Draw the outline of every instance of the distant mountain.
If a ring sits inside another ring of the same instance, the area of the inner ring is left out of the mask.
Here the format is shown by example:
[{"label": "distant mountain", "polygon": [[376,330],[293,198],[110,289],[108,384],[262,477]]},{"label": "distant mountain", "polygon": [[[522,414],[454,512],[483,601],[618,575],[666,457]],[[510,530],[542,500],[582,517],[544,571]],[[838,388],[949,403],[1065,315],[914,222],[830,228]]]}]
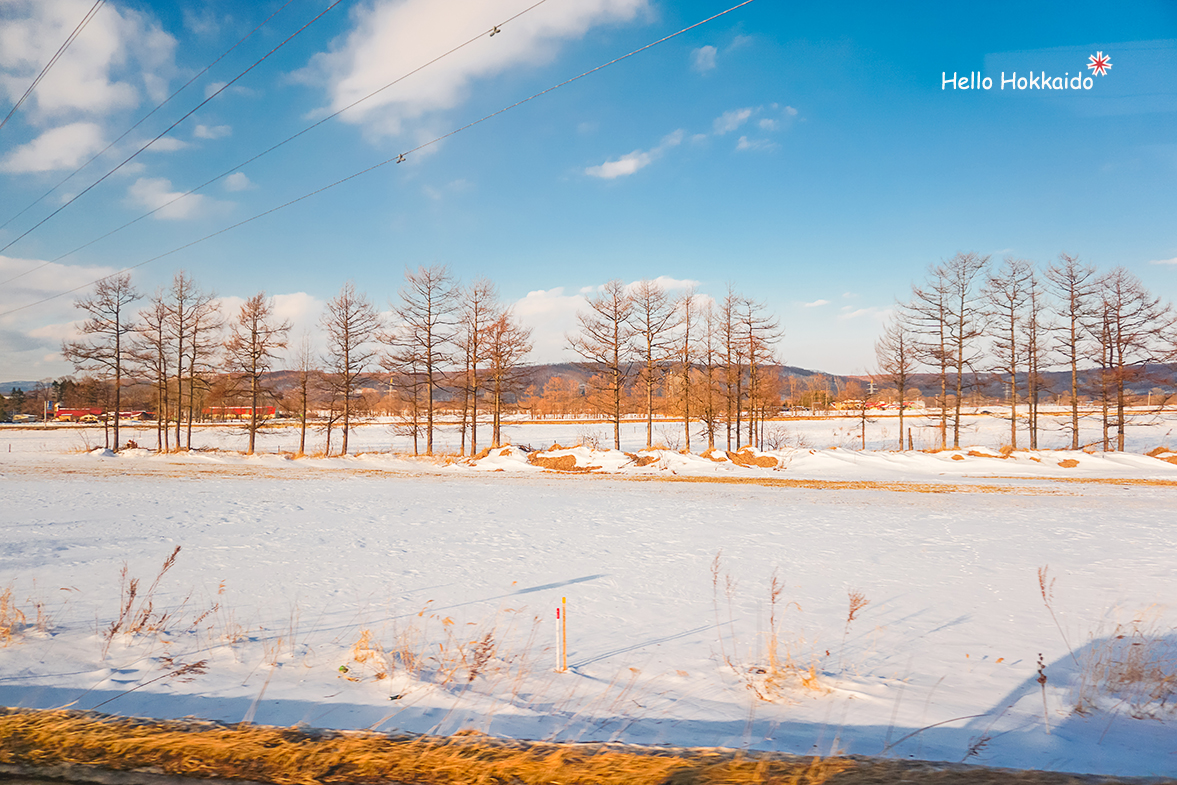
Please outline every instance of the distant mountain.
[{"label": "distant mountain", "polygon": [[19,388],[27,393],[35,389],[39,381],[13,381],[11,382],[0,382],[0,394],[9,395],[13,389]]},{"label": "distant mountain", "polygon": [[[1177,392],[1177,364],[1152,364],[1143,373],[1129,382],[1128,388],[1133,394],[1146,395],[1151,392]],[[541,390],[553,376],[585,383],[593,376],[592,372],[576,363],[536,364],[526,369],[527,383]],[[1004,399],[1007,379],[1004,375],[991,372],[965,374],[964,386],[968,393],[991,399]],[[839,375],[791,366],[772,365],[764,368],[777,371],[782,377],[792,376],[803,379],[816,376],[828,377],[831,392],[851,381],[865,382],[869,377],[865,375]],[[1070,373],[1064,370],[1043,372],[1043,396],[1066,394],[1070,387]],[[267,373],[267,386],[281,393],[296,387],[298,372],[285,370]],[[930,373],[920,373],[913,376],[911,386],[929,399],[936,395],[939,377]],[[1079,381],[1083,395],[1090,395],[1097,380],[1097,369],[1080,370]],[[35,390],[40,381],[0,382],[0,392],[7,396],[16,387],[28,393]],[[367,374],[358,386],[379,390],[387,389],[388,377],[383,374]],[[1026,374],[1018,374],[1019,391],[1024,395],[1026,387]],[[444,378],[456,379],[460,374],[449,372]],[[446,396],[443,391],[440,397],[444,400]]]}]

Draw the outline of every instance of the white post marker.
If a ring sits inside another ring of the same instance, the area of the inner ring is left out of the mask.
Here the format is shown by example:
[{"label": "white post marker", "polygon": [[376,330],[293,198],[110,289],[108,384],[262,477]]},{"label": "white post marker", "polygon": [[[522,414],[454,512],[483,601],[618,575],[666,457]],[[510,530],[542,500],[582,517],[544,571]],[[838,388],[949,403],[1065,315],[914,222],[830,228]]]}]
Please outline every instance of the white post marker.
[{"label": "white post marker", "polygon": [[567,656],[566,647],[567,643],[566,626],[566,597],[561,597],[561,603],[556,609],[556,618],[557,622],[556,635],[556,672],[566,672],[567,668]]}]

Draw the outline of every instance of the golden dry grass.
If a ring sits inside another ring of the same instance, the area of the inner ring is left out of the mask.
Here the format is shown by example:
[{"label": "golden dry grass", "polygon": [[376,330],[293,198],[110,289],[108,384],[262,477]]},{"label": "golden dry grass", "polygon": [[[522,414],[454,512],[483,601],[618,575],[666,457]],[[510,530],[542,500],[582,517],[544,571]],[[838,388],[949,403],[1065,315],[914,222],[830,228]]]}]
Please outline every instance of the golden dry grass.
[{"label": "golden dry grass", "polygon": [[576,457],[572,455],[552,456],[546,456],[540,453],[530,453],[528,456],[528,463],[545,469],[557,471],[573,471],[577,470]]},{"label": "golden dry grass", "polygon": [[778,465],[778,460],[774,457],[766,455],[758,456],[754,455],[751,451],[745,449],[738,452],[732,452],[730,451],[726,453],[730,461],[735,464],[741,466],[754,466],[762,468],[776,468]]},{"label": "golden dry grass", "polygon": [[319,783],[402,783],[418,785],[513,783],[519,785],[724,785],[771,783],[782,785],[818,785],[859,766],[853,760],[778,756],[748,756],[720,750],[635,750],[617,745],[573,745],[501,742],[471,732],[450,737],[396,737],[364,732],[307,733],[297,729],[191,722],[160,722],[90,715],[83,712],[11,710],[0,712],[0,763],[41,767],[71,763],[124,771],[149,767],[166,774],[192,777],[244,779],[288,785],[315,785]]},{"label": "golden dry grass", "polygon": [[26,616],[17,605],[13,596],[13,586],[9,584],[0,594],[0,647],[5,647],[11,644],[18,635],[22,632],[26,625]]},{"label": "golden dry grass", "polygon": [[1065,459],[1058,462],[1058,465],[1063,468],[1074,468],[1079,465],[1079,461],[1075,459]]}]

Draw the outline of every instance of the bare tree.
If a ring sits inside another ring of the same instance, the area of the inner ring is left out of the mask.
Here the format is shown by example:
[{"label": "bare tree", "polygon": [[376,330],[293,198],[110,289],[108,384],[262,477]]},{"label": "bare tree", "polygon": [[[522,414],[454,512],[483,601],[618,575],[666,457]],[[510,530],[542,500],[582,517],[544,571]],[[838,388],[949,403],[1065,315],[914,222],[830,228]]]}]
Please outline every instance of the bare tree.
[{"label": "bare tree", "polygon": [[708,300],[701,310],[701,338],[695,358],[699,366],[696,370],[692,390],[698,404],[698,415],[704,426],[709,450],[715,449],[715,439],[718,431],[721,413],[717,393],[717,377],[719,369],[720,333],[719,325],[714,303]]},{"label": "bare tree", "polygon": [[394,309],[400,323],[395,333],[395,342],[399,347],[396,353],[406,360],[411,357],[424,376],[426,454],[433,454],[435,394],[442,386],[444,368],[451,362],[457,317],[456,312],[458,289],[447,267],[435,265],[405,272],[406,284],[400,289],[400,304]]},{"label": "bare tree", "polygon": [[230,329],[230,337],[224,344],[226,355],[226,367],[230,374],[237,374],[249,385],[250,413],[248,454],[254,454],[258,419],[258,403],[263,390],[262,381],[264,374],[271,370],[277,351],[286,347],[286,337],[291,326],[288,321],[275,322],[273,303],[263,292],[259,292],[244,303]]},{"label": "bare tree", "polygon": [[309,334],[304,333],[295,350],[294,367],[296,374],[295,386],[288,398],[294,405],[290,407],[299,413],[300,428],[299,446],[297,453],[300,457],[305,454],[305,444],[309,404],[314,383],[316,361]]},{"label": "bare tree", "polygon": [[133,349],[135,361],[149,376],[155,384],[156,410],[157,452],[168,450],[170,432],[168,425],[170,367],[169,360],[170,344],[168,338],[168,326],[169,310],[162,290],[157,290],[150,300],[150,306],[140,312]]},{"label": "bare tree", "polygon": [[620,424],[622,412],[622,399],[630,364],[629,344],[631,337],[630,321],[633,305],[622,281],[615,279],[605,284],[600,294],[588,300],[589,310],[578,312],[579,332],[567,339],[571,349],[584,358],[583,367],[606,377],[610,396],[609,413],[613,420],[615,449],[620,449]]},{"label": "bare tree", "polygon": [[188,402],[186,444],[187,449],[191,449],[193,423],[196,418],[196,394],[198,387],[202,392],[202,400],[217,369],[216,351],[221,347],[220,332],[224,325],[214,294],[210,293],[197,298],[194,302],[189,321],[190,331],[187,346],[188,374]]},{"label": "bare tree", "polygon": [[460,295],[458,342],[464,361],[462,451],[465,452],[466,416],[470,413],[470,430],[471,454],[477,454],[478,399],[483,385],[483,377],[480,373],[480,366],[484,366],[490,355],[488,328],[497,321],[502,314],[495,285],[487,279],[480,278],[461,290]]},{"label": "bare tree", "polygon": [[629,294],[632,305],[630,316],[630,332],[633,343],[633,353],[641,363],[638,375],[644,388],[647,431],[647,449],[653,446],[654,393],[674,350],[671,333],[676,323],[675,304],[661,285],[655,281],[641,280],[632,287]]},{"label": "bare tree", "polygon": [[83,335],[92,336],[89,340],[62,342],[62,352],[66,360],[73,363],[76,369],[96,372],[113,379],[114,390],[113,434],[115,451],[119,451],[119,425],[121,406],[121,392],[124,366],[130,358],[132,349],[130,337],[134,329],[133,321],[128,311],[129,305],[141,296],[132,285],[130,273],[121,273],[97,281],[94,293],[75,300],[75,307],[89,315],[81,327]]},{"label": "bare tree", "polygon": [[940,449],[947,447],[948,397],[948,380],[952,357],[949,346],[948,317],[949,282],[946,268],[942,265],[934,265],[928,269],[926,282],[921,286],[914,286],[912,299],[907,307],[911,329],[917,339],[913,346],[918,363],[934,368],[937,375],[938,387],[937,405],[939,410]]},{"label": "bare tree", "polygon": [[679,327],[677,344],[675,348],[675,353],[679,368],[680,387],[684,435],[684,448],[689,453],[691,448],[691,407],[693,387],[692,380],[692,373],[699,349],[697,345],[699,341],[697,328],[700,316],[700,298],[691,288],[679,300],[677,304],[678,314],[677,323]]},{"label": "bare tree", "polygon": [[168,336],[175,349],[176,397],[176,422],[175,443],[176,449],[181,449],[181,437],[184,420],[184,393],[187,388],[188,441],[187,448],[191,449],[191,432],[195,398],[194,391],[200,372],[210,367],[209,356],[215,343],[209,337],[220,325],[213,294],[202,292],[182,269],[175,276],[167,298],[168,316]]},{"label": "bare tree", "polygon": [[488,369],[488,384],[493,406],[492,447],[501,446],[501,417],[505,395],[516,390],[522,380],[521,369],[523,361],[532,348],[530,328],[523,327],[515,321],[511,311],[501,313],[487,328],[486,334]]},{"label": "bare tree", "polygon": [[735,433],[735,449],[739,449],[742,404],[743,398],[743,375],[744,345],[740,337],[737,323],[740,298],[729,284],[718,315],[718,321],[722,351],[722,385],[725,407],[726,447],[729,451],[733,449],[733,426]]},{"label": "bare tree", "polygon": [[1042,370],[1049,365],[1049,344],[1047,337],[1053,329],[1048,319],[1046,308],[1048,297],[1042,278],[1032,267],[1027,286],[1027,310],[1024,324],[1027,361],[1027,388],[1030,449],[1038,450],[1039,416],[1039,400],[1042,392],[1046,386]]},{"label": "bare tree", "polygon": [[1092,320],[1096,267],[1089,265],[1081,264],[1078,258],[1061,252],[1057,263],[1048,268],[1046,276],[1057,303],[1057,313],[1062,321],[1062,327],[1056,335],[1055,345],[1070,369],[1071,449],[1076,450],[1081,448],[1079,422],[1079,365],[1086,354],[1085,343],[1088,332],[1084,327]]},{"label": "bare tree", "polygon": [[1010,446],[1017,449],[1017,426],[1018,372],[1024,360],[1028,359],[1022,336],[1033,266],[1028,261],[1006,257],[999,269],[988,276],[984,290],[991,320],[997,328],[992,341],[992,347],[996,362],[996,369],[1007,376],[1010,390]]},{"label": "bare tree", "polygon": [[988,256],[981,257],[974,253],[960,253],[949,260],[943,265],[948,286],[946,306],[948,349],[954,376],[955,408],[953,420],[953,449],[960,448],[961,410],[963,401],[966,372],[974,370],[981,354],[978,344],[985,331],[985,315],[978,284],[989,260]]},{"label": "bare tree", "polygon": [[331,375],[329,380],[342,405],[342,439],[341,454],[347,455],[353,395],[356,390],[360,376],[365,371],[375,355],[371,342],[380,325],[380,320],[372,304],[364,294],[356,292],[353,283],[349,281],[342,288],[338,295],[327,302],[321,322],[327,333],[327,354],[325,364]]},{"label": "bare tree", "polygon": [[[1157,362],[1163,351],[1159,340],[1171,327],[1174,321],[1171,309],[1148,291],[1137,277],[1121,266],[1100,277],[1098,282],[1099,310],[1098,330],[1101,364],[1103,370],[1104,448],[1108,447],[1108,427],[1115,424],[1117,433],[1116,450],[1123,451],[1125,447],[1126,411],[1126,394],[1128,383],[1143,374],[1144,367],[1150,362]],[[1114,394],[1116,416],[1114,420],[1108,419],[1109,397]]]},{"label": "bare tree", "polygon": [[904,423],[904,406],[908,389],[917,366],[913,339],[904,317],[904,313],[901,309],[890,321],[875,345],[877,364],[881,378],[895,385],[897,389],[899,409],[899,449],[903,451],[905,434]]},{"label": "bare tree", "polygon": [[755,447],[759,446],[757,423],[763,416],[764,404],[768,397],[768,385],[763,377],[763,366],[773,363],[774,355],[773,347],[783,334],[776,319],[768,314],[764,303],[748,298],[740,298],[735,316],[740,340],[744,348],[743,355],[748,365],[748,445]]}]

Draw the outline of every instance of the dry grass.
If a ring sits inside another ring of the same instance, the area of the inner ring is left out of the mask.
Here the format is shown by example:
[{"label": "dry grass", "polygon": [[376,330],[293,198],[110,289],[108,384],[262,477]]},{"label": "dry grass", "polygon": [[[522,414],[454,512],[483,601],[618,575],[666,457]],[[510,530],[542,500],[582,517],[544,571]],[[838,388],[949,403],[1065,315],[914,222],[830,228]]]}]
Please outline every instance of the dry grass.
[{"label": "dry grass", "polygon": [[17,605],[13,596],[14,588],[11,584],[0,593],[0,647],[7,647],[23,632],[27,624],[26,614]]},{"label": "dry grass", "polygon": [[538,452],[533,452],[528,455],[528,463],[538,466],[545,469],[559,471],[575,471],[578,469],[575,455],[550,456],[546,456]]},{"label": "dry grass", "polygon": [[[140,596],[139,589],[139,579],[129,577],[127,565],[125,561],[120,572],[120,593],[119,616],[112,622],[103,635],[104,640],[102,654],[105,657],[115,636],[120,633],[131,635],[153,632],[163,632],[169,622],[173,621],[179,609],[173,609],[156,612],[154,605],[154,594],[162,578],[174,565],[182,546],[176,546],[174,550],[165,560],[159,572],[150,586]],[[187,599],[179,605],[182,609]]]},{"label": "dry grass", "polygon": [[[790,605],[800,612],[800,605],[791,601],[782,604],[783,584],[775,571],[771,577],[769,589],[769,630],[757,632],[757,644],[750,650],[745,648],[735,630],[734,607],[738,583],[722,566],[722,552],[717,552],[711,564],[714,609],[722,659],[757,699],[767,702],[786,700],[798,689],[824,693],[829,691],[820,682],[815,658],[806,666],[793,657],[805,644],[800,635],[788,642],[782,640],[780,621]],[[721,592],[726,611],[726,621],[721,621]]]},{"label": "dry grass", "polygon": [[626,455],[636,467],[644,467],[655,463],[661,458],[657,455],[644,455],[626,452]]},{"label": "dry grass", "polygon": [[1058,462],[1058,465],[1063,468],[1074,468],[1079,465],[1079,461],[1075,459],[1065,459]]},{"label": "dry grass", "polygon": [[280,785],[316,785],[320,783],[386,783],[392,781],[415,785],[514,783],[520,785],[724,785],[771,783],[778,785],[818,785],[861,765],[852,760],[771,755],[753,756],[722,750],[641,750],[611,745],[569,745],[501,742],[473,733],[449,737],[397,737],[361,732],[310,733],[294,729],[192,722],[151,722],[62,711],[5,710],[0,716],[0,763],[39,766],[78,764],[125,771],[150,767],[168,775],[270,782]]},{"label": "dry grass", "polygon": [[1134,718],[1164,719],[1177,711],[1177,637],[1174,630],[1164,628],[1156,611],[1149,609],[1138,613],[1130,620],[1116,624],[1109,635],[1092,634],[1092,639],[1079,658],[1080,676],[1075,695],[1076,712],[1083,714],[1101,707],[1101,699],[1115,702],[1109,707],[1113,712],[1123,707]]},{"label": "dry grass", "polygon": [[729,460],[734,464],[747,467],[752,466],[763,468],[775,468],[780,464],[775,457],[766,455],[756,456],[749,449],[744,449],[737,452],[733,452],[729,451],[726,453]]}]

